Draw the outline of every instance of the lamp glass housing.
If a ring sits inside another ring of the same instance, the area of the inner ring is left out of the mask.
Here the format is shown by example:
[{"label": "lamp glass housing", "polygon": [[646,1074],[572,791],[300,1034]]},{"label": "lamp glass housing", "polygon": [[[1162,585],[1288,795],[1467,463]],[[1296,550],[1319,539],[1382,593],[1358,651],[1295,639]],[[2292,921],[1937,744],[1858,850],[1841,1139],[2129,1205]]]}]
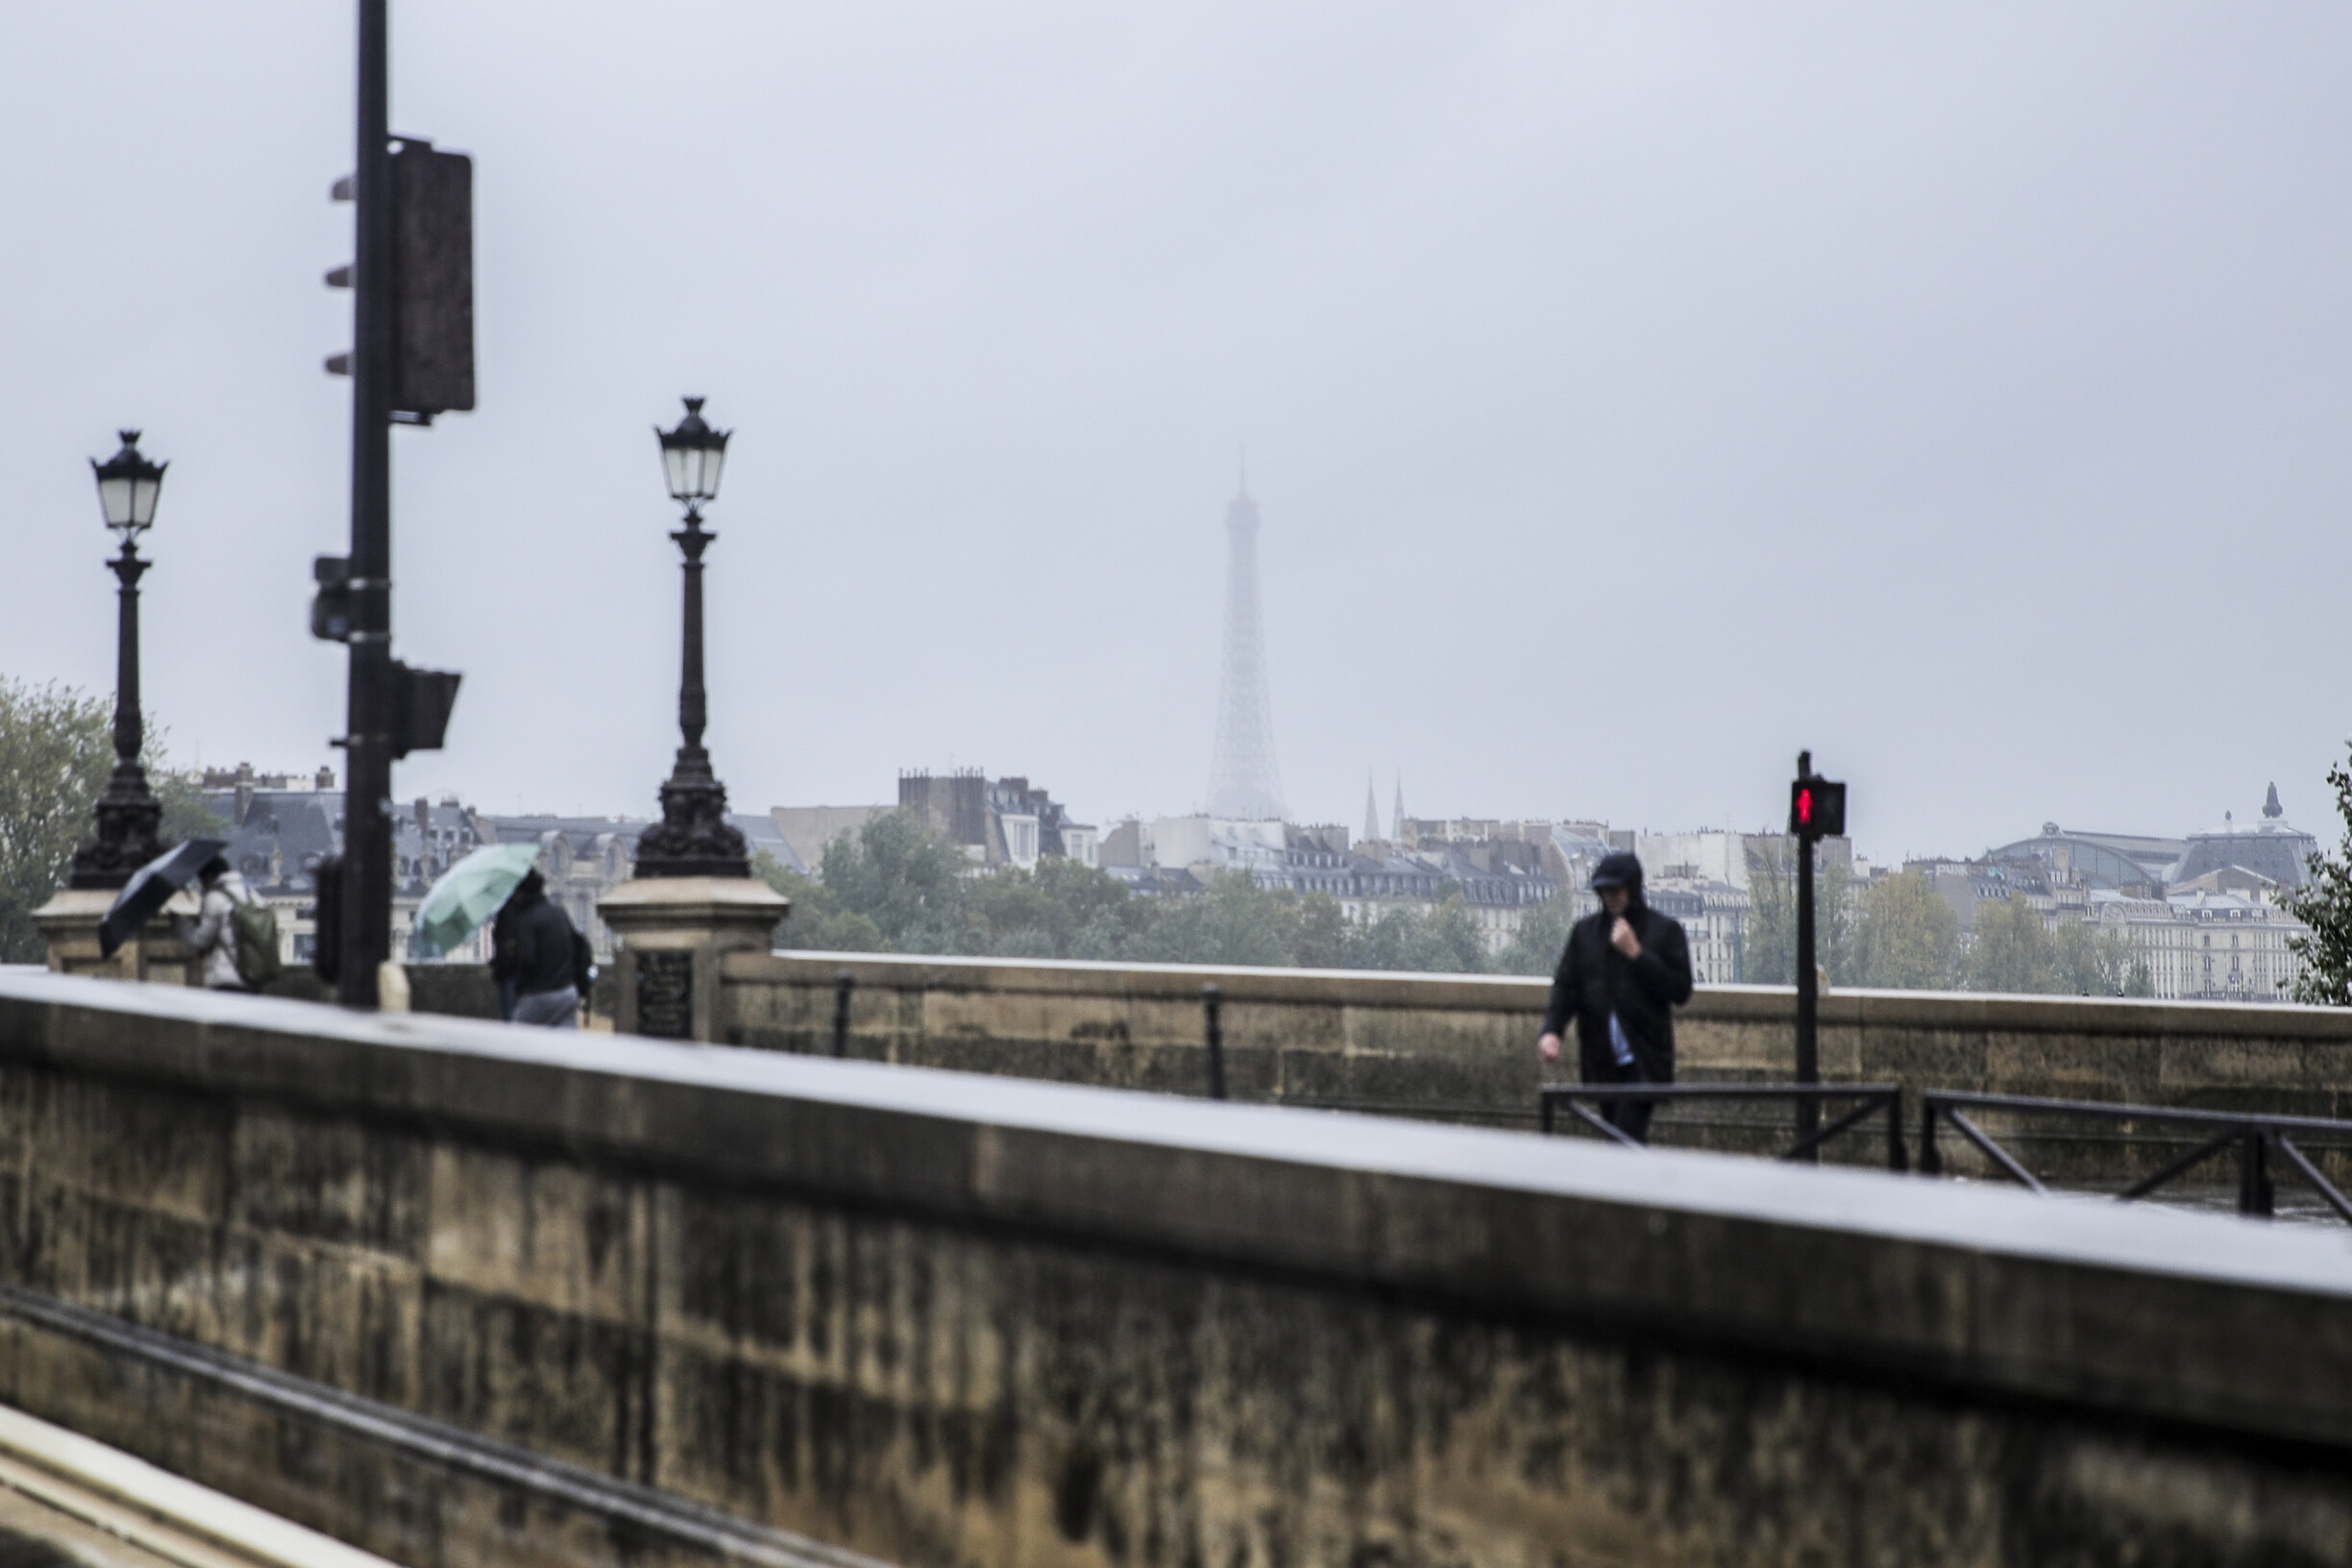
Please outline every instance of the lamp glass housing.
[{"label": "lamp glass housing", "polygon": [[699,415],[703,398],[685,398],[687,413],[674,429],[666,432],[655,429],[664,458],[666,482],[673,500],[690,504],[715,500],[730,432],[713,429]]},{"label": "lamp glass housing", "polygon": [[106,525],[129,541],[152,525],[164,473],[168,465],[149,462],[137,450],[138,430],[118,431],[123,444],[120,450],[104,463],[91,460]]}]

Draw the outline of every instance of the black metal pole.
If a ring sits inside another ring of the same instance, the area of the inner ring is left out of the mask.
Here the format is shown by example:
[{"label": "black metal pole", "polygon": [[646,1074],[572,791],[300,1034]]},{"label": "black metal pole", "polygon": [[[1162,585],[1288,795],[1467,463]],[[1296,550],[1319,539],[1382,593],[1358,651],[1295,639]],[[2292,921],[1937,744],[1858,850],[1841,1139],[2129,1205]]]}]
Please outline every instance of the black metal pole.
[{"label": "black metal pole", "polygon": [[378,966],[390,957],[392,881],[391,760],[393,722],[390,596],[390,414],[394,391],[395,220],[389,152],[387,0],[358,0],[356,150],[354,174],[355,219],[351,548],[354,629],[350,641],[344,826],[344,889],[338,999],[357,1008],[378,1005]]},{"label": "black metal pole", "polygon": [[716,777],[702,741],[707,718],[703,649],[703,553],[717,535],[704,529],[698,509],[690,504],[681,528],[672,534],[683,554],[681,679],[677,713],[682,739],[670,778],[659,789],[664,819],[640,838],[635,870],[640,877],[749,877],[748,847],[740,830],[725,821],[726,793]]},{"label": "black metal pole", "polygon": [[832,1054],[836,1059],[846,1058],[850,1027],[852,994],[855,984],[855,975],[845,968],[837,974],[833,1026]]},{"label": "black metal pole", "polygon": [[1214,983],[1204,985],[1202,992],[1210,1097],[1220,1101],[1227,1098],[1227,1091],[1221,1018],[1221,990]]},{"label": "black metal pole", "polygon": [[679,702],[679,723],[683,743],[679,758],[695,754],[707,766],[707,753],[700,745],[708,723],[703,653],[703,553],[714,535],[704,532],[698,510],[689,507],[682,529],[673,535],[682,551],[683,595],[681,676]]},{"label": "black metal pole", "polygon": [[137,583],[150,564],[137,556],[133,539],[125,538],[119,554],[108,563],[118,580],[118,669],[112,734],[116,758],[107,786],[96,804],[97,835],[76,850],[67,884],[80,890],[122,887],[134,871],[162,851],[159,831],[161,807],[150,789],[140,758],[143,747]]},{"label": "black metal pole", "polygon": [[137,584],[149,564],[136,555],[134,542],[126,538],[117,556],[109,565],[118,579],[118,672],[113,731],[117,771],[136,768],[143,746],[143,721],[140,680],[140,652]]},{"label": "black metal pole", "polygon": [[[1813,841],[1809,835],[1801,833],[1797,840],[1798,870],[1797,938],[1795,958],[1797,996],[1796,1050],[1796,1080],[1808,1086],[1820,1082],[1817,1054],[1817,974]],[[1812,1135],[1818,1126],[1819,1105],[1811,1099],[1799,1099],[1796,1109],[1796,1132],[1800,1140]],[[1807,1154],[1807,1160],[1818,1164],[1818,1151]]]}]

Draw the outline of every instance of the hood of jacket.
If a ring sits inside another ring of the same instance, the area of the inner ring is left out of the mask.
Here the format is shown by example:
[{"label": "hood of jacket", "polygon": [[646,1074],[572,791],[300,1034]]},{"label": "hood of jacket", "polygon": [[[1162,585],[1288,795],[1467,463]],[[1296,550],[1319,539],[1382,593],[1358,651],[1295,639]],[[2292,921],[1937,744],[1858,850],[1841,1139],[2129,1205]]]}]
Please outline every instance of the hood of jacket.
[{"label": "hood of jacket", "polygon": [[1623,886],[1629,894],[1629,908],[1637,909],[1644,907],[1643,889],[1644,872],[1637,856],[1629,851],[1617,851],[1605,856],[1595,869],[1591,878],[1597,892],[1603,884],[1614,883]]}]

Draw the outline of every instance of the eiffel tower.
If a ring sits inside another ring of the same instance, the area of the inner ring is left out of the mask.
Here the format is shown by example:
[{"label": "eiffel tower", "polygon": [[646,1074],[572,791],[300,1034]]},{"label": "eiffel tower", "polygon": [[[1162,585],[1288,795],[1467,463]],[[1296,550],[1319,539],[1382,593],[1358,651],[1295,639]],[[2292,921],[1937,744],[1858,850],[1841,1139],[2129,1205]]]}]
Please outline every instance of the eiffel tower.
[{"label": "eiffel tower", "polygon": [[1246,489],[1246,476],[1225,517],[1229,550],[1220,704],[1213,754],[1210,815],[1237,820],[1280,820],[1285,816],[1277,767],[1265,672],[1257,564],[1258,508]]}]

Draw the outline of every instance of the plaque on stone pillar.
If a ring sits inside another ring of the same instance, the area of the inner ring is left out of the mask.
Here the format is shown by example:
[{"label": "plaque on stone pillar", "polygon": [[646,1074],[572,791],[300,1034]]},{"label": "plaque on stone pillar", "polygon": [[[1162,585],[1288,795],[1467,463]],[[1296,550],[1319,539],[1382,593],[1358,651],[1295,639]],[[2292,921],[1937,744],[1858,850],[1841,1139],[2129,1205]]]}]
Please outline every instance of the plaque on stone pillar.
[{"label": "plaque on stone pillar", "polygon": [[659,1039],[693,1040],[693,953],[690,950],[641,950],[634,955],[638,1035]]}]

